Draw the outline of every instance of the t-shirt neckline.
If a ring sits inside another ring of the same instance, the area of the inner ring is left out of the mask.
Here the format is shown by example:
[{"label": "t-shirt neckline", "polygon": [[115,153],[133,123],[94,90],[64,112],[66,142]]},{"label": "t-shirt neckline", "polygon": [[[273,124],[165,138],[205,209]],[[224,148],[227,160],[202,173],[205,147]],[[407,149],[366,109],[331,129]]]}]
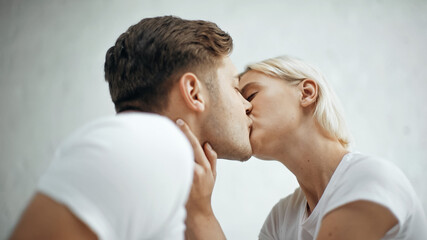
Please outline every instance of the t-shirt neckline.
[{"label": "t-shirt neckline", "polygon": [[[313,236],[315,229],[314,227],[317,223],[318,218],[320,213],[319,212],[322,204],[323,204],[325,197],[331,190],[335,184],[335,180],[343,173],[347,166],[352,152],[347,152],[343,157],[335,170],[320,199],[318,203],[309,216],[307,218],[307,200],[303,192],[302,194],[304,199],[301,206],[302,210],[301,222],[301,226],[304,230],[308,232]],[[312,230],[310,231],[306,229]]]}]

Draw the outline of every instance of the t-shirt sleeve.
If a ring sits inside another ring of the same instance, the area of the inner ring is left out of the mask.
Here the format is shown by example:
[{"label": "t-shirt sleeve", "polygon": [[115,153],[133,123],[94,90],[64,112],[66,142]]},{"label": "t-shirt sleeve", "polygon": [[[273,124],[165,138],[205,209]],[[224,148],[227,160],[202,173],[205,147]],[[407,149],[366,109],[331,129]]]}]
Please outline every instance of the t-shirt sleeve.
[{"label": "t-shirt sleeve", "polygon": [[165,119],[160,118],[149,122],[137,123],[137,121],[108,121],[95,124],[76,135],[59,148],[51,165],[41,179],[39,183],[38,190],[55,200],[65,205],[97,234],[100,239],[141,239],[145,237],[151,237],[157,239],[183,239],[185,212],[185,204],[191,187],[193,168],[193,153],[190,145],[185,137],[173,123]]},{"label": "t-shirt sleeve", "polygon": [[299,224],[300,218],[300,213],[301,207],[304,203],[304,197],[301,192],[300,188],[297,188],[294,193],[280,200],[272,209],[266,219],[263,225],[259,234],[259,239],[264,240],[294,239],[297,234],[297,229]]},{"label": "t-shirt sleeve", "polygon": [[325,209],[324,216],[331,211],[339,207],[352,202],[360,200],[364,200],[373,202],[383,206],[391,211],[398,220],[399,226],[407,220],[413,210],[413,197],[410,190],[412,187],[409,181],[403,173],[395,166],[392,163],[382,160],[366,157],[347,169],[347,171],[343,172],[340,180],[336,181],[333,191]]},{"label": "t-shirt sleeve", "polygon": [[280,219],[279,215],[281,211],[280,207],[281,203],[281,201],[279,201],[272,209],[268,215],[260,231],[259,236],[259,240],[274,240],[279,239],[278,236],[278,229],[280,229]]}]

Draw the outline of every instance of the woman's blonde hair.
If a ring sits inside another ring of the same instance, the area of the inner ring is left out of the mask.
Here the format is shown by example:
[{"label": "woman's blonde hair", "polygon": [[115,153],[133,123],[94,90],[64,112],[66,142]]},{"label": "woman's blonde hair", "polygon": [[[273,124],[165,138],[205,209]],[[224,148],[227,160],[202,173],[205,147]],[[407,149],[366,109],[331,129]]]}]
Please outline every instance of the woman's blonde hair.
[{"label": "woman's blonde hair", "polygon": [[297,84],[306,79],[310,79],[314,81],[318,84],[318,97],[315,108],[314,117],[323,129],[327,131],[331,135],[337,138],[344,148],[349,148],[350,136],[343,117],[338,99],[333,91],[321,73],[314,67],[298,59],[288,56],[280,56],[278,57],[269,59],[256,63],[248,65],[246,71],[255,70],[270,76],[285,80],[291,83]]}]

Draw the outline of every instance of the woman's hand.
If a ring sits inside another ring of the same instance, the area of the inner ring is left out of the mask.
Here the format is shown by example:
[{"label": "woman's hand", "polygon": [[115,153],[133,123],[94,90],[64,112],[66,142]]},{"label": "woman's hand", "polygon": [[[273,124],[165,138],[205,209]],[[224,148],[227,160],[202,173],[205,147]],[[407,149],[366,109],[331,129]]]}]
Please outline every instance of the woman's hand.
[{"label": "woman's hand", "polygon": [[194,171],[193,182],[189,197],[186,206],[187,212],[185,238],[193,240],[198,239],[208,240],[213,239],[217,240],[226,239],[219,223],[215,217],[211,205],[211,198],[216,178],[216,165],[217,155],[208,142],[202,146],[196,136],[192,132],[187,124],[183,120],[179,119],[176,122],[178,126],[189,140],[194,152],[195,164]]},{"label": "woman's hand", "polygon": [[204,214],[210,214],[211,210],[211,199],[216,177],[216,165],[217,155],[208,142],[203,145],[203,150],[199,141],[192,132],[187,124],[183,120],[179,119],[176,122],[179,127],[191,143],[194,153],[195,162],[193,183],[187,205],[187,211]]}]

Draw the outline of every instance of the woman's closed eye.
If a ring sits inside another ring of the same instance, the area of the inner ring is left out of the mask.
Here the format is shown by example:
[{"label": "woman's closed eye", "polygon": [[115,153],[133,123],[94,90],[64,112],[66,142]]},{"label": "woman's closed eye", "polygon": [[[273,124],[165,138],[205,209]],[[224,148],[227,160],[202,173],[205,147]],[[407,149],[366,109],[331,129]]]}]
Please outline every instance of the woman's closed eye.
[{"label": "woman's closed eye", "polygon": [[258,92],[255,92],[251,94],[245,99],[249,102],[251,102]]}]

